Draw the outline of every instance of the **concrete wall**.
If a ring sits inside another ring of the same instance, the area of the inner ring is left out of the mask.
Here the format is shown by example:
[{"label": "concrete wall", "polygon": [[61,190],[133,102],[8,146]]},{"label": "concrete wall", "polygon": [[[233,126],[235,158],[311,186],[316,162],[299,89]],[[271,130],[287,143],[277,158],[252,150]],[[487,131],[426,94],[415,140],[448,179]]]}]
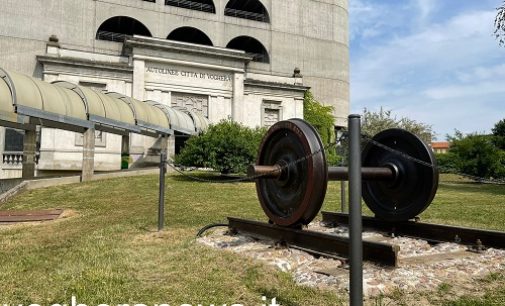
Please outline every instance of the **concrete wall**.
[{"label": "concrete wall", "polygon": [[325,103],[335,107],[336,123],[344,126],[349,107],[349,81],[348,0],[260,0],[269,12],[271,23],[266,23],[225,16],[223,12],[228,0],[214,0],[217,14],[212,14],[164,5],[164,1],[159,0],[155,3],[138,0],[3,0],[0,12],[0,66],[41,78],[41,70],[35,59],[36,55],[45,53],[45,43],[49,37],[54,34],[68,47],[102,53],[117,54],[121,52],[122,44],[95,40],[96,31],[102,22],[113,16],[129,16],[135,18],[144,24],[155,37],[165,38],[172,30],[181,26],[193,26],[205,32],[216,46],[225,47],[228,42],[235,37],[243,35],[251,36],[259,40],[268,50],[271,60],[271,64],[251,63],[248,70],[284,76],[292,75],[294,67],[299,67],[304,77],[305,85],[311,86],[316,98]]},{"label": "concrete wall", "polygon": [[[49,128],[44,128],[41,132],[40,157],[38,166],[38,170],[73,170],[77,171],[82,169],[82,164],[83,150],[82,141],[79,141],[82,136],[77,133]],[[94,162],[96,171],[102,171],[119,170],[121,163],[120,151],[121,145],[121,136],[108,133],[104,134],[104,145],[96,144]]]}]

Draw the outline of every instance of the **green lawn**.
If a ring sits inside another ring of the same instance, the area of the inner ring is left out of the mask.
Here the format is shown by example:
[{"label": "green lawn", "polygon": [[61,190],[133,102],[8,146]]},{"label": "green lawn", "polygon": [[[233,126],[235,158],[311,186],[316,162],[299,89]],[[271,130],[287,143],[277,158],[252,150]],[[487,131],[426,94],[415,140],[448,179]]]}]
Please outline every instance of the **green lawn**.
[{"label": "green lawn", "polygon": [[[288,274],[276,271],[250,259],[207,248],[196,243],[194,237],[198,229],[210,223],[226,221],[226,216],[231,216],[264,220],[264,216],[257,200],[253,183],[230,184],[214,184],[191,182],[177,176],[168,176],[166,188],[166,231],[156,233],[157,217],[157,176],[148,176],[108,180],[29,191],[17,196],[4,205],[1,209],[32,209],[65,208],[70,216],[60,220],[38,224],[0,226],[0,304],[24,304],[37,303],[43,305],[55,303],[69,304],[72,295],[77,296],[79,302],[91,306],[100,304],[141,303],[148,305],[167,303],[171,305],[190,304],[217,305],[239,303],[246,305],[262,305],[261,296],[276,297],[282,305],[337,305],[345,302],[346,295],[342,293],[324,292],[296,285]],[[444,176],[434,203],[421,217],[425,221],[474,226],[505,230],[505,186],[481,185],[470,183],[453,176]],[[498,274],[480,282],[484,295],[461,298],[455,305],[492,305],[505,300],[505,278]],[[339,210],[339,182],[332,182],[324,205],[326,210]],[[397,294],[390,297],[400,303],[413,296]],[[450,297],[434,295],[438,304],[450,303]],[[369,303],[381,305],[381,300],[377,299]]]}]

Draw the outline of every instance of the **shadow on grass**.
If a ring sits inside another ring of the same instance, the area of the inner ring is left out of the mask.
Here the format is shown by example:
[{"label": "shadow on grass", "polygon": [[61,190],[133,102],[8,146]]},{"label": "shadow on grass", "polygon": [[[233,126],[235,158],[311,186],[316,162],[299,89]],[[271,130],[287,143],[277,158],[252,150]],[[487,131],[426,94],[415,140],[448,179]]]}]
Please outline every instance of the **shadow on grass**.
[{"label": "shadow on grass", "polygon": [[196,172],[191,171],[191,172],[186,171],[181,173],[177,172],[173,173],[171,177],[176,181],[185,182],[192,182],[213,183],[211,182],[220,183],[236,183],[236,180],[244,180],[239,183],[253,183],[254,181],[249,180],[245,180],[247,176],[241,175],[230,175],[222,174],[218,172],[202,172],[194,171]]},{"label": "shadow on grass", "polygon": [[475,192],[487,194],[498,195],[505,195],[505,185],[497,185],[485,184],[474,182],[452,182],[448,183],[443,181],[439,186],[447,190],[460,193],[469,192]]}]

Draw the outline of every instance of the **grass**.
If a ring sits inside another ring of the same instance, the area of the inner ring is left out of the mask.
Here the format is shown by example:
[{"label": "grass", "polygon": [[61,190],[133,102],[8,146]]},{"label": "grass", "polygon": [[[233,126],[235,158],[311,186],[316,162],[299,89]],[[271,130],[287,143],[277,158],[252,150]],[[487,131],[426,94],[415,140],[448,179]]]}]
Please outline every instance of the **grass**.
[{"label": "grass", "polygon": [[[274,270],[250,259],[205,247],[195,243],[194,237],[198,229],[210,223],[223,222],[229,216],[265,220],[252,183],[230,184],[214,184],[191,182],[177,176],[168,176],[166,187],[166,230],[156,233],[157,215],[157,176],[143,176],[100,181],[29,191],[10,200],[1,209],[35,209],[64,208],[72,213],[70,217],[51,222],[8,226],[0,226],[0,303],[15,304],[37,304],[69,303],[72,295],[77,296],[79,302],[89,305],[129,303],[142,303],[148,305],[167,303],[171,305],[191,304],[216,305],[239,303],[246,305],[262,305],[262,295],[274,298],[282,305],[337,305],[346,303],[346,293],[324,292],[296,285],[288,274]],[[474,226],[505,231],[505,187],[473,184],[453,176],[444,176],[434,203],[421,217],[425,221]],[[448,296],[453,287],[443,285],[438,291],[436,304],[463,305],[492,305],[505,300],[505,277],[498,273],[479,283],[482,293],[465,296],[455,301]],[[340,206],[339,182],[332,182],[325,201],[325,209],[337,211]],[[410,298],[403,293],[395,293],[390,299],[399,301]]]}]

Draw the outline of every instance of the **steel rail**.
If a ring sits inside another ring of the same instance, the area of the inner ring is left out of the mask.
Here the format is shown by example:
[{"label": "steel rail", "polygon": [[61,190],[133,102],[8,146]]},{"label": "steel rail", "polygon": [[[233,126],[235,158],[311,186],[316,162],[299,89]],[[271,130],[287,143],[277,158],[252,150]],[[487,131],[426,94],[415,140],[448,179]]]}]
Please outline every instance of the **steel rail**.
[{"label": "steel rail", "polygon": [[[401,236],[405,236],[439,242],[456,242],[464,245],[488,247],[505,249],[505,232],[496,231],[454,226],[434,224],[414,221],[394,222],[389,222],[370,217],[362,216],[363,227],[367,229],[371,229]],[[323,222],[342,224],[347,226],[349,222],[349,218],[348,214],[342,213],[326,212],[322,211]]]},{"label": "steel rail", "polygon": [[[348,258],[349,254],[349,238],[306,230],[283,227],[267,223],[228,217],[230,231],[252,236],[259,239],[271,239],[276,241],[308,250],[313,250],[315,254],[327,254],[331,257],[335,256]],[[399,247],[394,245],[383,243],[367,241],[363,241],[363,259],[369,261],[388,266],[398,266],[398,255]]]}]

